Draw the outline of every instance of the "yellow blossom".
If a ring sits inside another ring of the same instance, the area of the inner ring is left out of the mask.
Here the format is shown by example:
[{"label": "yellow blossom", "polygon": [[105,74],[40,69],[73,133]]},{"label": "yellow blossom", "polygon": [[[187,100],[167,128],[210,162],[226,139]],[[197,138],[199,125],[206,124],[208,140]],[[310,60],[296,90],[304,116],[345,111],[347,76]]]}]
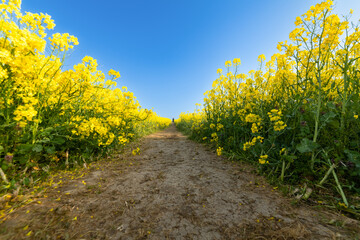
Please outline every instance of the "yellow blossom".
[{"label": "yellow blossom", "polygon": [[264,164],[270,163],[269,162],[268,160],[267,162],[268,155],[261,155],[259,159],[259,163],[263,165]]},{"label": "yellow blossom", "polygon": [[222,155],[222,152],[223,148],[222,147],[218,147],[217,150],[217,155],[220,156]]},{"label": "yellow blossom", "polygon": [[264,54],[262,54],[258,56],[258,61],[261,62],[266,60],[264,59],[266,59]]},{"label": "yellow blossom", "polygon": [[[240,58],[234,58],[233,61],[234,66],[237,66],[241,64],[241,62]],[[230,66],[231,66],[231,65],[230,64]]]},{"label": "yellow blossom", "polygon": [[109,75],[114,77],[114,79],[120,78],[120,73],[112,69],[108,72],[108,76]]}]

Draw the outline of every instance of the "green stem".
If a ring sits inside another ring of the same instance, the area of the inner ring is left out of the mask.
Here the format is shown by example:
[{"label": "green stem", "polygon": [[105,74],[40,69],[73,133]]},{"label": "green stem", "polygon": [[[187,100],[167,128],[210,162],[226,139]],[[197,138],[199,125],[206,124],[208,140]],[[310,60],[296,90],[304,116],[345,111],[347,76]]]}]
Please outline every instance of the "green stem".
[{"label": "green stem", "polygon": [[343,191],[340,183],[338,179],[337,175],[334,170],[333,168],[332,173],[334,178],[337,185],[339,191],[342,197],[343,201],[346,205],[347,206],[349,206],[347,199]]},{"label": "green stem", "polygon": [[319,185],[321,186],[326,180],[330,174],[334,169],[336,165],[334,164],[332,164],[332,165],[327,172],[323,178],[320,182]]},{"label": "green stem", "polygon": [[[319,87],[317,106],[315,120],[315,127],[314,131],[313,142],[315,143],[317,142],[317,138],[319,133],[319,126],[320,114],[322,99],[321,100],[322,96],[321,91],[322,91],[321,86],[321,79],[322,78],[318,77],[318,85],[319,83],[318,89]],[[315,153],[313,150],[311,160],[311,170],[315,169],[314,168],[315,157]]]},{"label": "green stem", "polygon": [[346,137],[345,139],[346,134],[344,130],[345,128],[345,121],[346,107],[348,99],[348,87],[349,87],[347,71],[348,71],[348,67],[346,63],[345,66],[343,70],[344,72],[344,90],[342,102],[341,116],[340,127],[341,138],[345,146],[346,142]]},{"label": "green stem", "polygon": [[285,168],[285,160],[283,160],[282,165],[281,177],[280,178],[282,182],[284,178]]},{"label": "green stem", "polygon": [[36,140],[37,130],[38,132],[38,127],[39,123],[37,122],[36,122],[34,127],[33,128],[33,132],[32,130],[33,135],[32,138],[33,136],[32,140],[32,144],[35,144]]}]

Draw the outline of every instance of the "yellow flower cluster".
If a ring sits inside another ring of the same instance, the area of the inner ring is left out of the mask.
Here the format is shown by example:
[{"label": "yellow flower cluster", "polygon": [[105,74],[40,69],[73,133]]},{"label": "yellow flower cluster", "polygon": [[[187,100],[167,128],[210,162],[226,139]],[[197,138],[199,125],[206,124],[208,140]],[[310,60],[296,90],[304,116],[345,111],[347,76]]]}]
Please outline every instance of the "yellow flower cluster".
[{"label": "yellow flower cluster", "polygon": [[269,117],[271,122],[274,122],[274,130],[276,131],[280,131],[284,129],[287,125],[282,121],[281,122],[282,112],[276,109],[272,109],[268,114]]},{"label": "yellow flower cluster", "polygon": [[231,67],[232,65],[231,61],[226,61],[225,64],[226,67]]},{"label": "yellow flower cluster", "polygon": [[132,154],[133,156],[140,155],[140,149],[138,146],[137,148],[132,150]]},{"label": "yellow flower cluster", "polygon": [[263,165],[263,164],[267,164],[270,162],[266,159],[268,159],[268,155],[261,155],[258,161],[259,161],[259,163]]},{"label": "yellow flower cluster", "polygon": [[251,129],[252,133],[258,133],[259,131],[259,129],[260,123],[253,123]]},{"label": "yellow flower cluster", "polygon": [[263,54],[262,54],[258,56],[258,61],[261,62],[265,61],[266,59],[265,55]]},{"label": "yellow flower cluster", "polygon": [[66,33],[62,34],[58,33],[54,33],[51,38],[49,38],[53,50],[57,49],[62,52],[63,51],[68,51],[68,50],[73,48],[74,45],[78,45],[78,39],[75,37]]},{"label": "yellow flower cluster", "polygon": [[223,148],[222,147],[218,147],[217,150],[217,155],[220,156],[222,155]]},{"label": "yellow flower cluster", "polygon": [[[292,152],[301,151],[309,151],[304,147],[293,147],[300,144],[301,139],[308,138],[316,147],[320,137],[319,131],[325,131],[325,125],[331,122],[331,128],[339,128],[343,131],[349,122],[358,119],[359,103],[358,70],[360,66],[360,27],[351,27],[348,19],[341,20],[339,16],[332,13],[333,0],[326,0],[312,7],[304,14],[296,18],[294,30],[289,33],[289,40],[280,42],[277,46],[278,51],[267,60],[263,54],[258,57],[260,67],[256,70],[251,70],[247,74],[238,72],[238,67],[241,63],[239,58],[225,61],[226,73],[222,73],[221,67],[217,71],[218,77],[213,81],[212,88],[204,93],[203,111],[190,114],[181,114],[177,122],[181,125],[191,127],[196,126],[196,131],[193,135],[211,142],[216,142],[216,147],[227,147],[237,151],[239,146],[245,151],[265,139],[263,146],[267,143],[267,148],[273,150],[272,154],[279,154],[280,149],[288,142],[277,142],[279,138],[294,141],[300,141],[292,145]],[[350,120],[345,119],[352,113]],[[306,135],[310,131],[310,136]],[[339,134],[344,137],[343,133]]]},{"label": "yellow flower cluster", "polygon": [[[306,171],[322,185],[331,171],[336,183],[336,188],[340,194],[344,203],[338,206],[350,206],[340,185],[352,185],[360,189],[359,172],[354,156],[358,154],[360,127],[358,122],[360,109],[360,89],[359,80],[360,58],[360,28],[356,22],[351,22],[353,11],[349,15],[342,17],[333,13],[333,0],[326,0],[313,6],[304,14],[296,18],[294,30],[289,33],[289,39],[278,43],[276,47],[279,50],[268,59],[263,55],[258,56],[259,68],[246,73],[239,73],[240,58],[224,62],[227,72],[223,74],[221,68],[217,70],[218,77],[213,81],[212,88],[204,93],[204,101],[202,111],[189,114],[182,114],[176,122],[179,128],[196,139],[209,142],[216,149],[222,148],[244,159],[257,163],[262,171],[279,176],[280,182],[290,178],[292,182],[299,182]],[[346,164],[336,165],[337,161],[331,163],[330,159],[343,159]],[[332,171],[335,164],[339,171]],[[326,149],[336,149],[336,151],[326,151]]]},{"label": "yellow flower cluster", "polygon": [[237,66],[241,64],[241,62],[240,58],[237,58],[233,59],[233,62],[234,66]]},{"label": "yellow flower cluster", "polygon": [[218,142],[218,136],[216,132],[215,132],[211,134],[211,142]]},{"label": "yellow flower cluster", "polygon": [[257,141],[261,143],[262,143],[264,138],[260,136],[259,136],[252,138],[252,140],[243,144],[243,150],[245,151],[249,149],[251,147],[255,145]]},{"label": "yellow flower cluster", "polygon": [[249,113],[251,114],[246,115],[245,120],[246,122],[251,123],[252,123],[252,125],[251,129],[252,133],[258,133],[261,128],[261,121],[262,121],[261,117],[255,114]]},{"label": "yellow flower cluster", "polygon": [[[104,73],[97,69],[98,65],[96,60],[89,56],[85,56],[80,63],[66,71],[62,69],[66,52],[78,44],[78,39],[68,34],[54,33],[50,38],[46,39],[46,29],[53,29],[55,24],[49,15],[31,13],[21,14],[21,0],[3,0],[0,6],[0,33],[0,80],[1,84],[0,99],[0,126],[13,126],[5,128],[0,127],[0,145],[2,151],[14,153],[14,158],[35,161],[43,156],[38,152],[43,152],[50,155],[48,159],[68,159],[57,152],[66,149],[73,153],[82,149],[91,153],[100,152],[107,147],[114,147],[125,144],[134,138],[141,136],[157,129],[166,127],[171,123],[170,119],[160,117],[152,111],[141,108],[133,93],[128,91],[126,87],[115,88],[116,84],[115,80],[121,76],[116,70],[109,70],[109,80]],[[44,54],[48,41],[51,52]]]},{"label": "yellow flower cluster", "polygon": [[108,76],[109,75],[114,77],[114,79],[120,78],[120,73],[112,69],[108,72]]},{"label": "yellow flower cluster", "polygon": [[282,121],[278,121],[276,122],[275,122],[274,126],[274,130],[276,131],[280,131],[284,129],[287,125]]},{"label": "yellow flower cluster", "polygon": [[253,123],[261,123],[261,119],[262,121],[261,117],[255,114],[250,113],[250,114],[247,115],[245,119],[246,122]]}]

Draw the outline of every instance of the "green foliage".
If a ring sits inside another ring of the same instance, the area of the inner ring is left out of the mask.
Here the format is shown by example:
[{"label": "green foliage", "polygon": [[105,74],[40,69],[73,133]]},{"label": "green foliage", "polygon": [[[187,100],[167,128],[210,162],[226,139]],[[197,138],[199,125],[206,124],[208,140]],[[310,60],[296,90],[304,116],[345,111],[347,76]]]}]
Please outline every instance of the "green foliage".
[{"label": "green foliage", "polygon": [[239,59],[224,62],[228,72],[223,74],[222,69],[218,69],[219,76],[213,83],[212,89],[206,92],[202,109],[188,114],[183,113],[176,121],[178,128],[196,140],[213,144],[216,149],[223,148],[224,152],[237,155],[241,158],[256,165],[260,172],[284,182],[292,184],[325,184],[340,194],[344,204],[348,207],[347,192],[342,190],[345,185],[350,194],[357,192],[360,187],[359,175],[360,152],[360,89],[359,78],[360,58],[359,54],[360,44],[358,40],[360,29],[356,24],[349,24],[350,15],[342,19],[332,12],[332,1],[325,1],[313,7],[301,17],[296,18],[296,27],[289,35],[290,40],[278,44],[279,53],[274,54],[266,63],[263,55],[259,56],[259,70],[252,70],[247,74],[239,73]]}]

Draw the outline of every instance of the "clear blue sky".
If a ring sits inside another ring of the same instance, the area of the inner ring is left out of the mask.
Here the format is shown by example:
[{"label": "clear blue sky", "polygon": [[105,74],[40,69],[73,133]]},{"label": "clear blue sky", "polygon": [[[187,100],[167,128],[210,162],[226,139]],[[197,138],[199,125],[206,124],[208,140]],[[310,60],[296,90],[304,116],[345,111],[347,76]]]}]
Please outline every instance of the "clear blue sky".
[{"label": "clear blue sky", "polygon": [[[23,0],[22,11],[49,13],[56,22],[55,32],[63,33],[67,32],[78,37],[80,44],[76,46],[66,63],[68,68],[77,63],[86,55],[96,58],[100,69],[106,73],[111,68],[119,71],[121,76],[117,87],[126,86],[134,93],[143,107],[153,109],[161,116],[176,119],[181,112],[193,111],[196,103],[202,103],[203,93],[211,88],[211,84],[217,77],[216,70],[223,67],[225,61],[240,58],[242,62],[240,70],[244,72],[257,68],[257,56],[264,53],[269,58],[276,50],[277,42],[287,40],[290,32],[294,27],[295,19],[321,0],[127,0],[104,0],[100,1],[90,0]],[[346,15],[351,7],[354,11],[355,22],[360,17],[360,0],[338,0],[335,11]]]}]

